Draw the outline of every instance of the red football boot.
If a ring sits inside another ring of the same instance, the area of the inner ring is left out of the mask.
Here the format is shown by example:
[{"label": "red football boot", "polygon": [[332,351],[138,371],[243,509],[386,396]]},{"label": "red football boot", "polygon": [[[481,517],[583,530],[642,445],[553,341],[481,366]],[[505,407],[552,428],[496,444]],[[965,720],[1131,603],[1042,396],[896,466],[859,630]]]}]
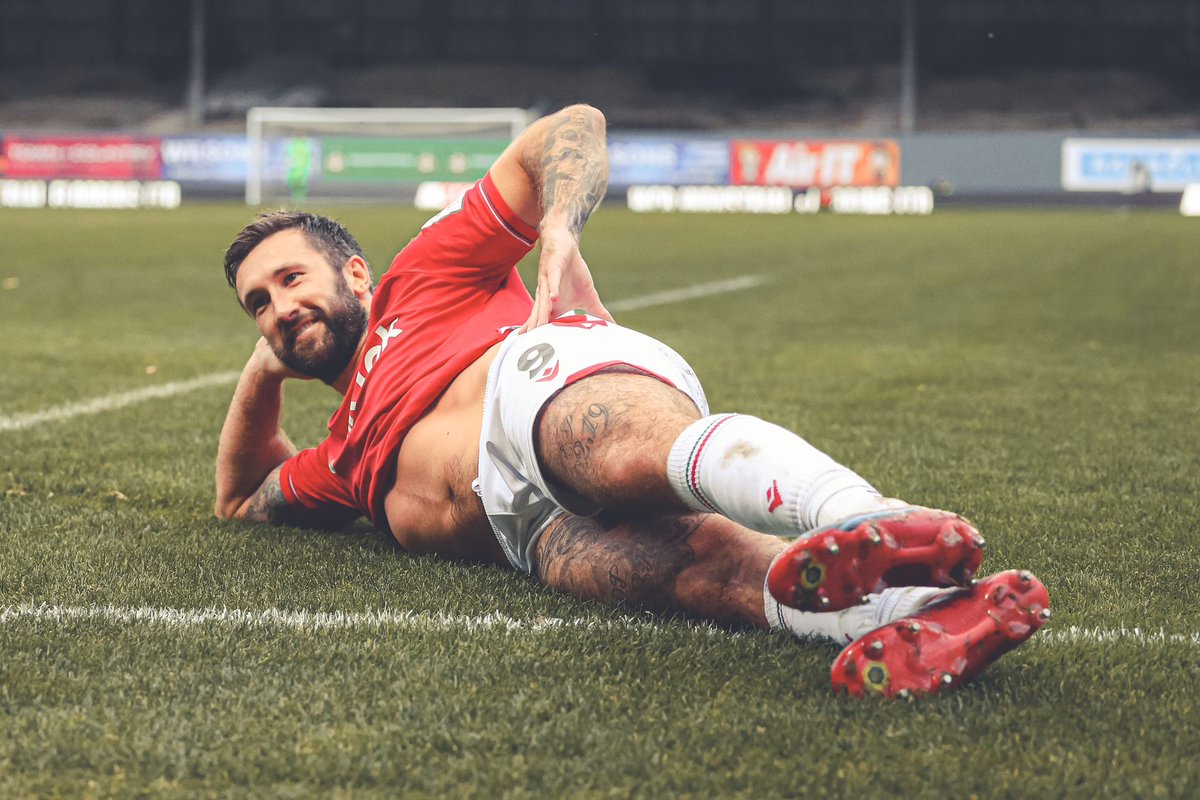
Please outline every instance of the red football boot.
[{"label": "red football boot", "polygon": [[955,513],[911,506],[854,517],[799,538],[776,559],[768,574],[769,593],[782,605],[805,611],[836,611],[863,601],[866,595],[894,586],[946,586],[967,585],[981,565],[984,540],[972,525]]},{"label": "red football boot", "polygon": [[973,586],[936,600],[912,615],[877,628],[846,647],[832,665],[831,678],[834,691],[845,691],[857,697],[873,695],[901,698],[933,694],[971,679],[999,657],[1031,637],[1050,617],[1048,592],[1042,583],[1028,571],[1009,570],[992,575]]}]

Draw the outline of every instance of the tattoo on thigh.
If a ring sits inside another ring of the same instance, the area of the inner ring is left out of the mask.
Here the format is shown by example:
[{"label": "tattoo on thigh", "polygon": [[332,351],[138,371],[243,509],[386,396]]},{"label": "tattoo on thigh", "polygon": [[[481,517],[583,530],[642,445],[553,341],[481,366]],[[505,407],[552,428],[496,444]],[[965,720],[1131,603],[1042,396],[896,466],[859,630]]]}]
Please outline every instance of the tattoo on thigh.
[{"label": "tattoo on thigh", "polygon": [[562,437],[559,443],[559,451],[566,462],[573,462],[576,468],[584,469],[588,466],[591,452],[599,436],[607,430],[609,421],[609,409],[603,404],[591,403],[580,421],[579,430],[576,431],[573,416],[567,415],[559,426]]},{"label": "tattoo on thigh", "polygon": [[609,411],[604,405],[597,403],[593,403],[587,409],[586,416],[581,422],[583,428],[593,439],[602,429],[607,427],[609,415]]}]

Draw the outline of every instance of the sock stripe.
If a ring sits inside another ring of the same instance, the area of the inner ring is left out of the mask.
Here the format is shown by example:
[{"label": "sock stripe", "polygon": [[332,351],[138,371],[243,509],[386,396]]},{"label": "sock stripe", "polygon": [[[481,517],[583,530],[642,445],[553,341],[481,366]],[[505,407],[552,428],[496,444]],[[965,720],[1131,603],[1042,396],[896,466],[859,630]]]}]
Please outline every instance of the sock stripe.
[{"label": "sock stripe", "polygon": [[764,603],[764,614],[769,628],[773,631],[786,630],[787,626],[782,605],[776,601],[769,591],[768,578],[765,577],[763,585]]},{"label": "sock stripe", "polygon": [[729,414],[721,416],[710,424],[698,439],[688,457],[687,466],[686,482],[689,489],[696,500],[715,512],[719,510],[701,491],[698,478],[699,464],[707,444],[720,426],[738,415],[734,414]]}]

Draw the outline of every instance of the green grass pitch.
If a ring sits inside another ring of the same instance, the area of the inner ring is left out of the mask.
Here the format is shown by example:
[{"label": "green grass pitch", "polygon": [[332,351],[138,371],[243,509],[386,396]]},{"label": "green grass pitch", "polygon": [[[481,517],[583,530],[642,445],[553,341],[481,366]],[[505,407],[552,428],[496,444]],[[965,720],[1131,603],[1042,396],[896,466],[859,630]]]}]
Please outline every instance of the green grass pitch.
[{"label": "green grass pitch", "polygon": [[[915,703],[860,702],[831,695],[827,672],[837,648],[587,604],[502,570],[405,556],[364,525],[334,535],[217,522],[211,515],[213,457],[231,382],[80,416],[29,422],[40,411],[240,368],[257,335],[224,284],[220,263],[225,244],[251,215],[239,205],[195,205],[173,212],[0,212],[0,797],[1017,797],[1197,797],[1200,787],[1200,223],[1167,212],[946,210],[925,218],[641,216],[610,206],[594,216],[583,246],[604,297],[614,301],[746,274],[767,279],[759,288],[630,311],[619,317],[684,352],[705,382],[713,409],[752,412],[795,430],[894,496],[962,511],[989,539],[984,571],[1024,566],[1045,579],[1056,616],[1036,638],[961,690]],[[358,233],[378,274],[425,217],[411,210],[343,207],[332,211]],[[302,446],[318,441],[335,400],[319,385],[289,387],[286,428]]]}]

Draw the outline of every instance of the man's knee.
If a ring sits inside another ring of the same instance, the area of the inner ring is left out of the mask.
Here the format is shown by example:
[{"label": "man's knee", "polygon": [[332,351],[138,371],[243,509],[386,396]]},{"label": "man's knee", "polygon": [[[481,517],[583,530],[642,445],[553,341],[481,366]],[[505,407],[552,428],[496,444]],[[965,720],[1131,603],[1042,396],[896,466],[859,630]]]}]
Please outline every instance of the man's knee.
[{"label": "man's knee", "polygon": [[654,503],[675,498],[666,480],[666,459],[678,434],[701,415],[693,401],[681,391],[645,373],[602,373],[590,376],[567,386],[544,406],[535,427],[535,443],[542,468],[550,479],[602,503]]}]

